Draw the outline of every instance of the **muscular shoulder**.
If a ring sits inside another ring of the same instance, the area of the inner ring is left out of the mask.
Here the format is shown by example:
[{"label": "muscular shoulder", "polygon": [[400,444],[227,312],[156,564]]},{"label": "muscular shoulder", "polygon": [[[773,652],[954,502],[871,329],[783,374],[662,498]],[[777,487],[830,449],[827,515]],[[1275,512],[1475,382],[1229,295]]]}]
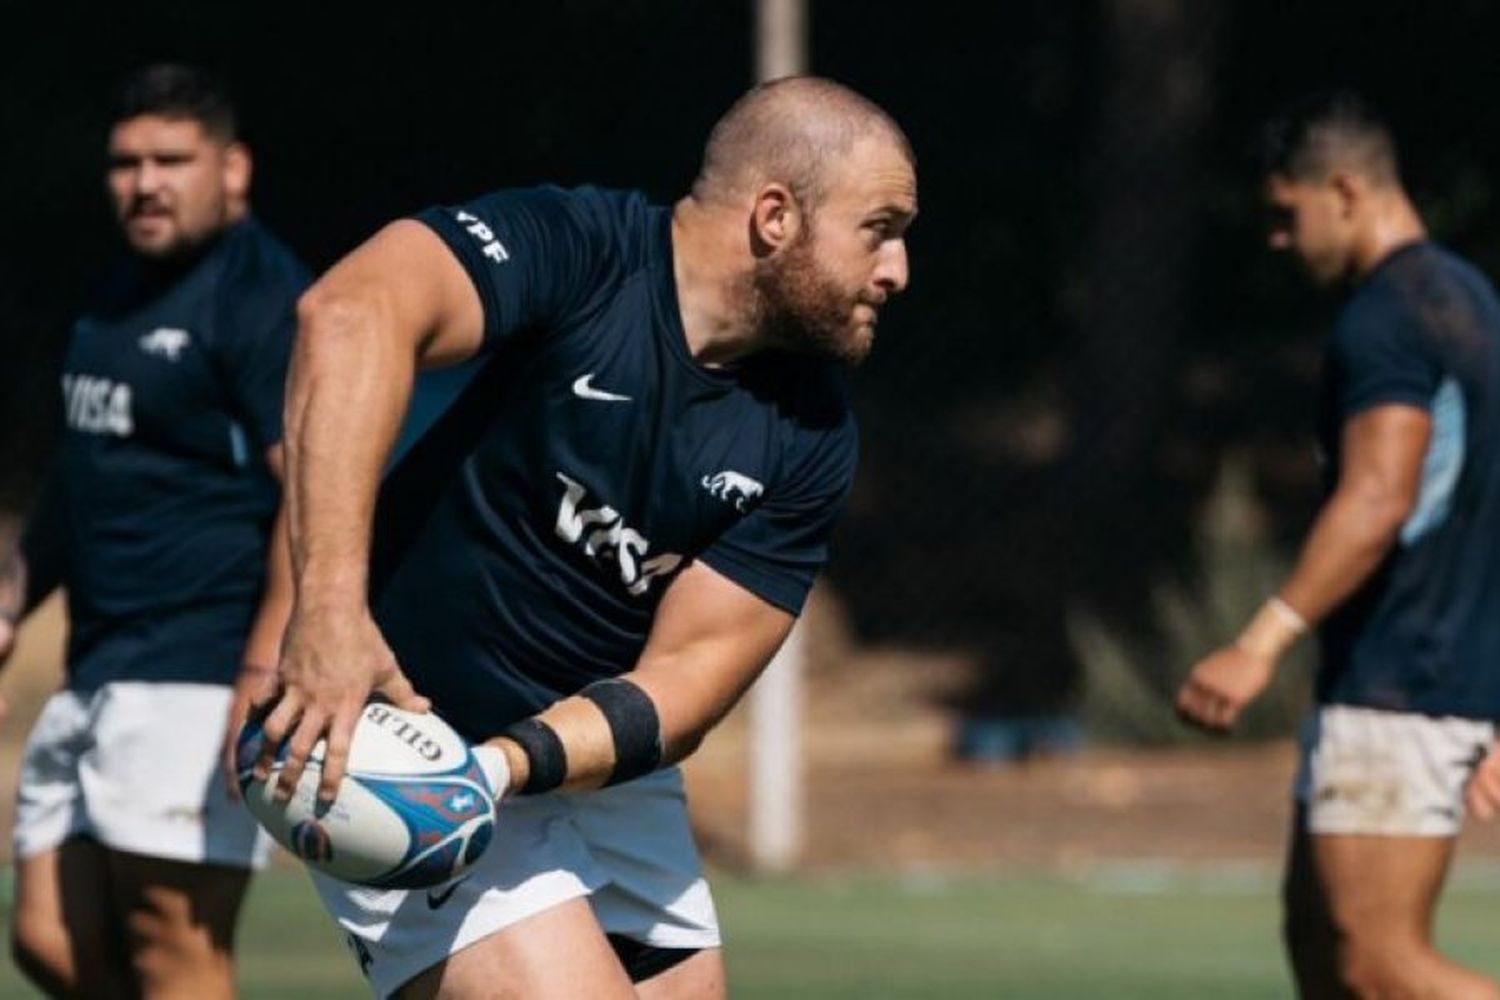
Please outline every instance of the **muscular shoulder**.
[{"label": "muscular shoulder", "polygon": [[[486,244],[481,250],[489,257],[509,259],[542,234],[559,234],[596,254],[616,257],[626,266],[643,257],[648,246],[650,207],[641,193],[586,186],[568,189],[552,185],[498,190],[441,211],[472,238]],[[513,238],[510,244],[503,242],[507,234]]]},{"label": "muscular shoulder", "polygon": [[549,187],[500,190],[465,202],[433,207],[416,214],[415,219],[433,230],[460,262],[478,291],[485,314],[485,340],[492,345],[524,328],[559,330],[602,307],[629,278],[648,267],[658,253],[661,210],[652,208],[640,194],[590,188],[566,189]]},{"label": "muscular shoulder", "polygon": [[1412,290],[1419,284],[1418,276],[1407,268],[1398,276],[1393,274],[1394,264],[1389,262],[1353,291],[1340,310],[1334,324],[1330,346],[1335,356],[1356,359],[1362,355],[1398,343],[1415,348],[1419,342],[1416,326],[1418,315]]},{"label": "muscular shoulder", "polygon": [[1373,275],[1371,280],[1352,297],[1336,324],[1332,349],[1336,358],[1346,365],[1383,364],[1388,367],[1423,368],[1473,374],[1486,371],[1500,333],[1500,304],[1488,279],[1465,260],[1434,244],[1421,244],[1399,252]]}]

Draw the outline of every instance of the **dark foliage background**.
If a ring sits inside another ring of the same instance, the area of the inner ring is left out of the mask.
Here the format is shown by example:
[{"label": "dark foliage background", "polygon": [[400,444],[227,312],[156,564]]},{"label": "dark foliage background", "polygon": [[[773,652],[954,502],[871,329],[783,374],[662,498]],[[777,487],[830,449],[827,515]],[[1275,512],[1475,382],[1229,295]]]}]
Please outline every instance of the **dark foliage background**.
[{"label": "dark foliage background", "polygon": [[[1354,84],[1386,108],[1402,140],[1408,180],[1438,236],[1494,272],[1500,265],[1494,198],[1500,143],[1489,78],[1500,9],[1484,4],[1022,0],[998,4],[813,1],[812,67],[881,101],[908,129],[920,159],[922,217],[911,235],[914,285],[882,324],[879,348],[858,378],[864,463],[830,578],[860,639],[969,650],[989,668],[966,699],[974,710],[1009,716],[1065,709],[1076,701],[1079,667],[1065,622],[1080,602],[1140,631],[1154,628],[1146,597],[1163,577],[1194,587],[1201,565],[1191,528],[1229,453],[1247,455],[1271,540],[1290,545],[1318,499],[1308,436],[1320,334],[1331,310],[1261,251],[1256,181],[1242,154],[1257,122],[1284,101],[1318,85]],[[7,154],[0,161],[0,506],[24,507],[51,445],[55,364],[68,324],[115,245],[101,193],[102,103],[115,79],[143,61],[167,58],[204,62],[230,77],[257,157],[256,209],[316,267],[326,266],[387,220],[425,205],[537,180],[638,187],[669,200],[689,184],[707,127],[750,80],[752,9],[745,0],[331,6],[191,3],[0,5],[0,119]]]}]

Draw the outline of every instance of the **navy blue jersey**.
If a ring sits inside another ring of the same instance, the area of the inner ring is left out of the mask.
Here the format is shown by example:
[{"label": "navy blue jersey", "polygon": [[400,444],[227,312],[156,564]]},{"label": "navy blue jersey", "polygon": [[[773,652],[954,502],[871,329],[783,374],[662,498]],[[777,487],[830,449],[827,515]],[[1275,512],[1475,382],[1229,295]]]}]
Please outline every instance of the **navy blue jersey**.
[{"label": "navy blue jersey", "polygon": [[827,554],[828,533],[852,483],[857,437],[839,366],[778,353],[760,354],[733,368],[704,368],[689,355],[676,297],[669,211],[628,193],[546,188],[496,193],[460,207],[431,209],[419,215],[463,264],[484,303],[485,358],[459,398],[392,471],[379,502],[372,569],[373,613],[403,668],[440,713],[471,738],[485,737],[596,680],[633,669],[664,588],[689,561],[697,559],[775,606],[797,613]]},{"label": "navy blue jersey", "polygon": [[63,539],[63,581],[70,601],[69,684],[82,690],[115,680],[231,682],[263,588],[267,542],[279,496],[265,461],[266,450],[280,440],[283,387],[295,329],[295,302],[310,276],[289,251],[252,218],[231,227],[194,260],[167,271],[134,257],[123,263],[96,305],[73,328],[62,375],[65,430],[48,503],[60,505]]},{"label": "navy blue jersey", "polygon": [[1322,434],[1331,486],[1338,480],[1340,429],[1354,415],[1381,404],[1404,404],[1428,410],[1433,426],[1416,507],[1402,527],[1396,547],[1370,580],[1329,618],[1321,630],[1323,662],[1319,679],[1320,701],[1400,711],[1490,719],[1500,718],[1500,574],[1495,570],[1500,528],[1500,304],[1490,283],[1472,266],[1435,244],[1424,242],[1403,247],[1380,264],[1345,305],[1334,330],[1326,369]]}]

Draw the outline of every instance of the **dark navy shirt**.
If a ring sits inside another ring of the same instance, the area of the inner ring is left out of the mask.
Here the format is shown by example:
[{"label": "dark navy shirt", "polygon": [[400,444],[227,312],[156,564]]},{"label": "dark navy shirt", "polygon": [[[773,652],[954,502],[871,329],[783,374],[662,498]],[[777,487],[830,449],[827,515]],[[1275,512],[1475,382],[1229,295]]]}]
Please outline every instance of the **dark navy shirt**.
[{"label": "dark navy shirt", "polygon": [[431,209],[417,216],[446,243],[473,281],[485,308],[485,357],[459,398],[393,469],[379,502],[372,569],[375,618],[417,689],[469,738],[485,737],[590,683],[634,668],[664,589],[684,566],[696,559],[777,607],[797,614],[826,555],[829,531],[852,483],[857,436],[840,366],[771,352],[729,369],[700,366],[689,354],[675,291],[670,211],[627,193],[547,188],[496,193],[459,207]]},{"label": "dark navy shirt", "polygon": [[1350,417],[1382,404],[1404,404],[1428,410],[1433,426],[1416,507],[1402,527],[1397,545],[1372,578],[1329,618],[1321,630],[1323,661],[1319,678],[1320,701],[1408,712],[1485,719],[1500,719],[1500,573],[1496,570],[1500,530],[1500,302],[1488,280],[1469,264],[1435,244],[1424,242],[1403,247],[1383,261],[1346,303],[1333,332],[1326,370],[1322,430],[1331,489],[1339,474],[1340,432]]},{"label": "dark navy shirt", "polygon": [[73,328],[62,375],[65,430],[49,501],[62,509],[63,579],[70,600],[69,686],[85,690],[115,680],[231,682],[262,592],[268,536],[279,493],[265,462],[265,451],[280,440],[283,388],[295,327],[295,302],[310,276],[292,254],[254,218],[233,225],[195,259],[166,270],[133,257],[123,263],[94,307]]}]

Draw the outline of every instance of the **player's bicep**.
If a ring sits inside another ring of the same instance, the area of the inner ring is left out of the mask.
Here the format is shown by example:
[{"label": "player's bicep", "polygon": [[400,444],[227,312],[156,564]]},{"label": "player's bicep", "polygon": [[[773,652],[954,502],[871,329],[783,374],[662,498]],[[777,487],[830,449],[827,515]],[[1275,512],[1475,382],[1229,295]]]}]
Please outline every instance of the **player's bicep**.
[{"label": "player's bicep", "polygon": [[699,561],[692,563],[674,578],[664,594],[641,658],[629,677],[651,696],[657,707],[669,756],[675,757],[671,740],[694,743],[731,708],[776,652],[792,627],[794,617]]},{"label": "player's bicep", "polygon": [[476,354],[483,340],[484,320],[482,304],[470,278],[444,242],[427,227],[410,219],[391,223],[343,259],[312,287],[304,301],[303,310],[351,308],[359,320],[377,325],[410,349],[422,368],[461,363]]},{"label": "player's bicep", "polygon": [[1432,435],[1432,419],[1427,409],[1399,402],[1371,407],[1353,415],[1344,424],[1341,436],[1341,467],[1337,489],[1340,493],[1356,496],[1391,512],[1393,516],[1402,516],[1414,506],[1421,487],[1424,461]]}]

